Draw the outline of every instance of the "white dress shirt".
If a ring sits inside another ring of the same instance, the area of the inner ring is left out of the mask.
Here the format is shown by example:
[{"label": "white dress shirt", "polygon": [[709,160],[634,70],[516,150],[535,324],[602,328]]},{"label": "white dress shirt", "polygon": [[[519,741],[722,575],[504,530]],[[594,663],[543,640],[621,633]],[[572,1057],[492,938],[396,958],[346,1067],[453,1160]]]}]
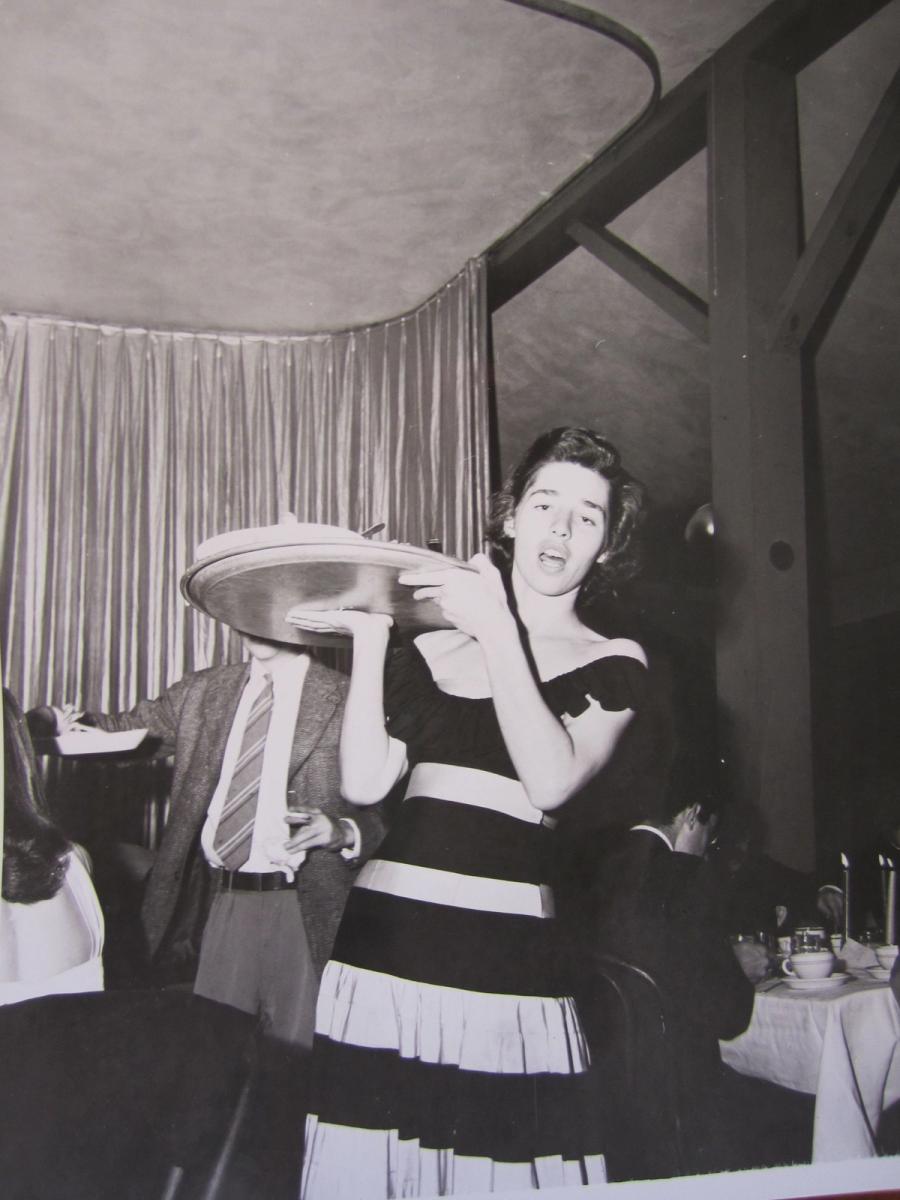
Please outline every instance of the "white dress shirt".
[{"label": "white dress shirt", "polygon": [[[297,830],[286,822],[288,773],[304,683],[310,659],[302,653],[263,661],[250,659],[250,674],[241,696],[225,748],[219,780],[211,801],[201,835],[201,846],[208,862],[217,868],[224,865],[214,846],[216,831],[240,751],[249,713],[268,676],[273,684],[273,705],[263,756],[256,814],[249,856],[239,870],[256,873],[283,871],[290,882],[307,855],[305,851],[288,852],[284,846]],[[348,859],[359,854],[359,832],[355,822],[347,821],[353,832],[354,844],[340,853]]]},{"label": "white dress shirt", "polygon": [[652,825],[641,823],[631,827],[630,831],[645,831],[653,833],[662,840],[670,851],[674,850],[673,844],[668,836],[660,829]]}]

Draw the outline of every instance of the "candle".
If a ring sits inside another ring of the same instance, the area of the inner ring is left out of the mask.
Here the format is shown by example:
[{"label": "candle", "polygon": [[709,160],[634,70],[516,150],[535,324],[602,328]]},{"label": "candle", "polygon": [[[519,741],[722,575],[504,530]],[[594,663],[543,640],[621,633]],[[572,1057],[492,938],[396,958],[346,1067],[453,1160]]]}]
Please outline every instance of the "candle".
[{"label": "candle", "polygon": [[882,912],[886,915],[887,907],[887,860],[883,854],[879,853],[878,860],[880,871],[880,879],[882,898]]},{"label": "candle", "polygon": [[887,875],[887,882],[884,927],[884,939],[886,944],[894,945],[896,941],[895,932],[896,888],[896,873],[893,861],[886,857]]},{"label": "candle", "polygon": [[844,896],[843,940],[846,945],[850,936],[850,866],[848,857],[842,852],[840,856],[842,871],[842,881]]}]

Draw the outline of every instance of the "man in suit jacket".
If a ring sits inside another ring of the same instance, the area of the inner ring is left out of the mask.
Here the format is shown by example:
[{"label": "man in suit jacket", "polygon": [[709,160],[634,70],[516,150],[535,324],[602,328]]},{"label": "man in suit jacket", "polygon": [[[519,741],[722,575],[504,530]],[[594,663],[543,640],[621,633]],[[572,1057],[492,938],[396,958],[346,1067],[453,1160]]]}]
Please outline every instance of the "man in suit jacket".
[{"label": "man in suit jacket", "polygon": [[592,863],[585,899],[585,920],[581,934],[588,942],[588,954],[612,954],[646,970],[657,981],[671,1011],[682,1078],[688,1092],[699,1093],[721,1070],[718,1040],[736,1037],[748,1025],[753,1007],[754,989],[730,946],[714,878],[703,856],[715,820],[697,802],[662,820],[641,822],[630,829],[607,837]]},{"label": "man in suit jacket", "polygon": [[604,1033],[610,1005],[593,972],[609,954],[647,971],[658,985],[665,1004],[669,1060],[675,1079],[663,1078],[653,1062],[641,1077],[638,1096],[612,1097],[617,1137],[610,1156],[611,1178],[638,1178],[673,1173],[672,1160],[654,1141],[653,1123],[659,1113],[660,1093],[671,1084],[679,1110],[686,1170],[697,1172],[768,1166],[784,1161],[812,1135],[809,1115],[801,1097],[799,1110],[784,1090],[739,1076],[722,1064],[718,1041],[737,1037],[750,1023],[754,1002],[753,980],[760,979],[768,962],[765,948],[753,944],[731,946],[718,879],[704,858],[717,822],[712,795],[686,804],[684,792],[673,788],[658,815],[581,850],[577,871],[583,894],[577,939],[582,977],[581,994],[576,990],[603,1089],[604,1059],[611,1051]]},{"label": "man in suit jacket", "polygon": [[[354,808],[339,796],[338,746],[348,680],[296,646],[244,637],[250,663],[216,667],[190,674],[153,700],[141,700],[129,713],[81,715],[81,721],[111,732],[146,727],[162,753],[175,756],[168,820],[144,893],[141,916],[148,952],[155,962],[189,954],[201,940],[195,992],[260,1015],[270,1034],[300,1047],[311,1046],[318,979],[330,951],[356,867],[375,849],[384,831],[379,810]],[[239,865],[223,859],[216,833],[244,747],[242,741],[257,697],[271,679],[273,693],[246,859]]]}]

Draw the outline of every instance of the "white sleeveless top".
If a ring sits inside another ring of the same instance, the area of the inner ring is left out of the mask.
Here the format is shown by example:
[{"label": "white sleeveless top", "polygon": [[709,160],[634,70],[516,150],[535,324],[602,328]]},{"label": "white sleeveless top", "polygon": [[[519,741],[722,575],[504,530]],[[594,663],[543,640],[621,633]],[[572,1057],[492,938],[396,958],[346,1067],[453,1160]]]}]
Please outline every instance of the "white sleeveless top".
[{"label": "white sleeveless top", "polygon": [[0,900],[0,918],[11,922],[16,933],[27,938],[39,937],[42,924],[50,925],[55,918],[53,905],[73,902],[79,914],[90,944],[90,954],[86,960],[55,974],[21,981],[0,981],[0,1005],[14,1003],[45,995],[104,990],[102,956],[104,925],[102,912],[88,872],[77,852],[71,852],[69,858],[65,878],[59,892],[51,899],[28,905]]}]

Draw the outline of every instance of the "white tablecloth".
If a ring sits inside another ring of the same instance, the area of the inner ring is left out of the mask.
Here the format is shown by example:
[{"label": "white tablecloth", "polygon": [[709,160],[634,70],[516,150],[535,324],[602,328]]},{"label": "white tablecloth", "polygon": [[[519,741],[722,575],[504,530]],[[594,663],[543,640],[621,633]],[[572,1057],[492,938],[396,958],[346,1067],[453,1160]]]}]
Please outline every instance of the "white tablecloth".
[{"label": "white tablecloth", "polygon": [[887,984],[855,979],[843,986],[815,994],[791,990],[785,983],[757,993],[750,1027],[737,1039],[720,1043],[723,1061],[738,1072],[816,1096],[812,1162],[837,1161],[876,1155],[874,1136],[882,1110],[900,1097],[900,1007]]}]

